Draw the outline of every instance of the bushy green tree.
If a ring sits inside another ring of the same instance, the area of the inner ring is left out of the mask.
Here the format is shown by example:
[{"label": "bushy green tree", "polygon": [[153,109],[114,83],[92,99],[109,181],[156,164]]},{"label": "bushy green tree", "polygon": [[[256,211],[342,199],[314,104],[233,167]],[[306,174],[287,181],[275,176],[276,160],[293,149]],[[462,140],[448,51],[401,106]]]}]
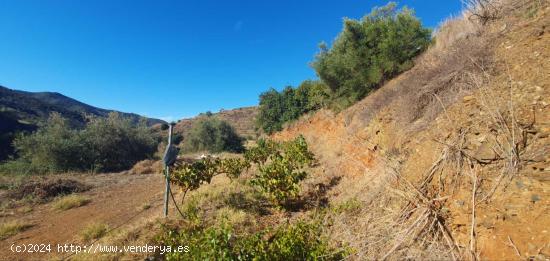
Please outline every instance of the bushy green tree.
[{"label": "bushy green tree", "polygon": [[184,143],[183,147],[185,151],[199,151],[220,152],[224,151],[233,152],[242,152],[244,149],[243,143],[244,139],[237,134],[232,126],[228,123],[213,116],[204,116],[195,123],[187,137],[184,137]]},{"label": "bushy green tree", "polygon": [[316,80],[307,80],[302,82],[296,90],[296,96],[301,100],[306,100],[301,104],[305,104],[305,111],[314,111],[323,108],[327,106],[330,99],[330,91],[327,85],[320,81]]},{"label": "bushy green tree", "polygon": [[58,172],[75,170],[80,171],[118,171],[130,168],[138,161],[151,157],[157,147],[157,142],[144,121],[135,126],[130,119],[124,118],[117,113],[112,113],[106,118],[91,118],[89,123],[82,129],[75,129],[68,125],[68,121],[55,113],[50,116],[46,124],[33,133],[26,135],[20,135],[15,139],[14,144],[20,163],[26,163],[33,170],[39,172]]},{"label": "bushy green tree", "polygon": [[284,109],[283,96],[278,92],[272,88],[265,92],[260,95],[259,109],[259,113],[257,117],[257,124],[261,129],[267,133],[271,133],[282,129],[282,125],[283,123],[282,118],[284,113]]},{"label": "bushy green tree", "polygon": [[411,9],[405,8],[397,11],[395,3],[390,3],[384,7],[376,8],[368,15],[359,20],[346,19],[342,30],[330,49],[323,42],[320,47],[320,51],[312,65],[323,82],[327,84],[331,91],[334,101],[342,107],[346,107],[366,96],[369,92],[378,87],[385,81],[406,70],[412,66],[412,59],[428,47],[431,41],[431,31],[423,27]]},{"label": "bushy green tree", "polygon": [[296,88],[289,86],[279,92],[274,89],[268,90],[260,95],[260,111],[257,119],[257,123],[260,128],[268,134],[281,130],[284,123],[294,120],[298,118],[305,113],[322,108],[327,102],[329,97],[328,92],[328,87],[319,81],[315,81],[307,80],[302,83]]},{"label": "bushy green tree", "polygon": [[71,128],[67,120],[57,113],[52,113],[49,118],[46,124],[39,128],[36,132],[26,135],[21,134],[16,137],[14,141],[14,146],[17,153],[21,160],[26,162],[32,166],[37,170],[47,172],[54,172],[81,169],[86,162],[87,158],[87,152],[82,137],[78,131]]},{"label": "bushy green tree", "polygon": [[157,143],[147,126],[145,121],[141,121],[136,125],[132,123],[131,119],[122,117],[119,113],[110,113],[107,118],[93,118],[88,124],[85,129],[80,132],[84,143],[87,147],[88,157],[87,163],[92,165],[87,166],[87,168],[108,171],[115,171],[127,169],[134,165],[138,161],[151,157],[156,150]]}]

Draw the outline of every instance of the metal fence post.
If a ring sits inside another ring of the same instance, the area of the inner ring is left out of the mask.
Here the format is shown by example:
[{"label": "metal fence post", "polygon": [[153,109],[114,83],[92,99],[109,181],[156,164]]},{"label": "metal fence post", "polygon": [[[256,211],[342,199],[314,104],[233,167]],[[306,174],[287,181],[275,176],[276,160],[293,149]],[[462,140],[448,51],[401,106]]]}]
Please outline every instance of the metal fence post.
[{"label": "metal fence post", "polygon": [[[169,166],[168,166],[165,161],[165,173],[166,183],[164,199],[164,217],[166,218],[168,215],[168,204],[170,189],[170,175]],[[172,132],[173,126],[172,122],[169,126],[168,144],[167,147],[169,149],[172,144]]]}]

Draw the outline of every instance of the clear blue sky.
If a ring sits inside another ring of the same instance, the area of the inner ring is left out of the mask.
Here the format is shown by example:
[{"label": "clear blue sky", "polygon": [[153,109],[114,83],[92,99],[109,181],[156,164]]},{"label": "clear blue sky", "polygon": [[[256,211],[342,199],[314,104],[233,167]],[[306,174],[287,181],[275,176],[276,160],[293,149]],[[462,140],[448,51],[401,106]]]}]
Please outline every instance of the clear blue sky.
[{"label": "clear blue sky", "polygon": [[[388,1],[358,0],[324,1],[320,0],[234,1],[195,0],[191,1],[91,0],[84,1],[66,0],[0,0],[0,85],[15,89],[30,91],[54,91],[98,107],[137,113],[156,118],[175,119],[193,116],[201,112],[255,105],[258,103],[258,95],[270,87],[280,89],[287,85],[297,85],[303,80],[317,77],[309,65],[318,49],[318,43],[322,41],[331,42],[341,29],[343,17],[360,18],[374,7],[384,5]],[[434,27],[452,14],[458,14],[461,8],[460,0],[412,0],[396,2],[413,8],[425,26]]]}]

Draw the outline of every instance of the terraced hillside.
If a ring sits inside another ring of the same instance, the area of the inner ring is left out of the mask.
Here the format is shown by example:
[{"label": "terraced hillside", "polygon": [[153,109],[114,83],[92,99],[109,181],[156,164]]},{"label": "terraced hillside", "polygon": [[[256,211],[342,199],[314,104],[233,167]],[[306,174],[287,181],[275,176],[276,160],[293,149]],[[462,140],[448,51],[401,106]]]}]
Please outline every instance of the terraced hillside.
[{"label": "terraced hillside", "polygon": [[[247,138],[256,137],[255,122],[256,117],[258,113],[258,107],[245,107],[241,108],[227,110],[223,110],[217,113],[213,113],[213,116],[217,117],[222,120],[226,121],[233,126],[238,134],[243,137]],[[187,119],[183,119],[177,122],[175,128],[175,132],[181,134],[185,137],[186,134],[190,131],[192,127],[194,122],[199,118],[205,115],[200,115],[193,118]]]}]

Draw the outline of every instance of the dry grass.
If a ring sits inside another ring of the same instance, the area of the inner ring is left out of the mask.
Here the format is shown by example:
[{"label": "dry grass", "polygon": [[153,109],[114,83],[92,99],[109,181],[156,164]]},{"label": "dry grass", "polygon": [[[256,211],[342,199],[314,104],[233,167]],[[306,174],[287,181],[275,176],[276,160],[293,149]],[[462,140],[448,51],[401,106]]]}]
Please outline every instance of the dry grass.
[{"label": "dry grass", "polygon": [[217,211],[217,217],[216,219],[221,222],[224,222],[228,224],[235,225],[242,224],[247,222],[254,221],[254,219],[250,219],[250,215],[243,210],[236,209],[229,207],[223,207]]},{"label": "dry grass", "polygon": [[58,199],[52,204],[53,209],[62,211],[82,206],[88,204],[91,200],[87,197],[81,195],[75,194],[70,194],[72,195],[65,196]]},{"label": "dry grass", "polygon": [[460,16],[456,17],[452,17],[447,19],[441,23],[435,32],[435,38],[436,40],[432,50],[435,50],[439,53],[445,52],[452,49],[453,45],[458,42],[469,37],[477,35],[481,33],[483,29],[479,24],[467,19],[468,13],[464,11]]},{"label": "dry grass", "polygon": [[162,161],[158,160],[151,160],[147,159],[147,160],[140,161],[135,164],[128,172],[130,174],[147,174],[162,173],[163,169]]},{"label": "dry grass", "polygon": [[106,224],[102,223],[92,223],[87,226],[80,232],[80,236],[81,236],[83,240],[88,241],[101,238],[102,237],[106,234],[108,230],[108,226]]},{"label": "dry grass", "polygon": [[359,214],[355,213],[348,217],[344,216],[343,220],[351,221],[350,216],[361,216],[361,222],[365,224],[365,231],[369,232],[361,237],[360,244],[354,245],[357,250],[354,258],[361,259],[435,259],[439,260],[458,259],[459,255],[454,242],[445,222],[445,214],[442,210],[441,199],[437,194],[428,192],[428,185],[438,171],[443,160],[443,156],[436,160],[430,169],[426,171],[422,180],[419,185],[414,185],[399,174],[399,164],[395,163],[387,169],[386,174],[391,178],[386,180],[382,190],[380,190],[374,195],[373,200],[365,202],[359,211]]},{"label": "dry grass", "polygon": [[[134,223],[124,228],[114,230],[101,238],[99,242],[103,245],[120,246],[128,246],[132,245],[137,246],[142,246],[146,244],[150,245],[154,241],[154,237],[160,232],[160,224],[166,220],[156,217],[151,217],[139,221],[138,223]],[[88,253],[83,251],[70,258],[72,260],[88,260],[92,261],[101,260],[146,260],[154,253],[130,252],[110,252],[94,253],[92,252]]]},{"label": "dry grass", "polygon": [[[201,216],[217,216],[219,211],[226,212],[230,211],[226,207],[236,211],[242,210],[249,213],[254,213],[259,212],[256,199],[254,196],[254,190],[242,180],[231,181],[230,179],[224,176],[215,176],[210,184],[205,184],[195,191],[189,192],[183,203],[181,209],[189,209],[190,205],[196,206]],[[228,213],[232,215],[236,213]]]},{"label": "dry grass", "polygon": [[[453,260],[463,259],[466,255],[459,248],[447,224],[448,214],[444,204],[448,197],[440,186],[433,186],[434,181],[441,182],[443,170],[450,166],[457,166],[452,159],[456,156],[456,148],[461,146],[462,138],[458,137],[450,142],[454,144],[444,148],[439,157],[435,159],[431,166],[415,182],[407,180],[400,172],[401,164],[398,160],[389,159],[386,163],[385,179],[378,185],[378,189],[368,191],[369,196],[361,195],[360,199],[352,199],[350,203],[344,202],[341,207],[334,207],[345,211],[336,211],[328,215],[326,223],[331,225],[329,232],[331,238],[337,238],[357,250],[351,257],[359,260],[384,259]],[[452,180],[452,175],[445,175],[445,181]],[[357,232],[363,231],[364,235]],[[359,200],[360,204],[355,203]]]},{"label": "dry grass", "polygon": [[484,25],[490,21],[498,19],[501,12],[502,7],[502,3],[497,0],[462,0],[462,2],[466,7],[469,13],[468,18],[470,20],[475,20]]},{"label": "dry grass", "polygon": [[491,38],[483,32],[483,28],[467,20],[463,17],[446,21],[439,30],[435,38],[436,44],[417,60],[419,65],[410,72],[411,80],[402,80],[397,91],[399,97],[397,106],[402,122],[407,124],[416,121],[421,124],[417,128],[425,127],[427,123],[436,118],[445,108],[465,95],[476,87],[470,81],[469,75],[479,73],[479,65],[489,69],[493,61],[489,46]]},{"label": "dry grass", "polygon": [[32,226],[30,224],[17,221],[13,221],[11,222],[7,222],[0,225],[0,240],[3,239],[7,238],[16,234]]},{"label": "dry grass", "polygon": [[18,214],[19,213],[23,213],[24,214],[29,213],[33,211],[33,208],[30,206],[23,206],[17,209]]},{"label": "dry grass", "polygon": [[[370,197],[376,199],[363,201],[357,213],[334,213],[329,216],[331,227],[331,238],[346,239],[345,242],[358,250],[352,257],[360,260],[367,259],[384,259],[476,260],[480,258],[477,243],[477,208],[482,204],[490,201],[496,189],[505,187],[519,170],[526,160],[525,148],[530,148],[530,140],[524,136],[532,128],[532,124],[520,124],[513,115],[517,114],[511,98],[498,93],[493,89],[486,87],[489,79],[477,82],[485,84],[478,86],[478,98],[482,106],[481,119],[475,119],[486,124],[487,132],[495,136],[489,139],[496,154],[495,159],[490,161],[479,161],[475,154],[476,148],[468,134],[479,131],[465,127],[453,132],[444,140],[436,140],[442,147],[441,151],[430,167],[419,177],[406,177],[401,174],[401,164],[391,158],[386,159],[386,174],[392,179],[387,179],[380,190]],[[450,227],[451,221],[447,201],[455,195],[458,190],[462,190],[462,194],[470,192],[470,213],[468,241],[457,242]],[[491,164],[501,171],[498,177],[488,176],[490,172],[482,171],[487,164]],[[366,235],[358,235],[356,230],[365,231]]]}]

